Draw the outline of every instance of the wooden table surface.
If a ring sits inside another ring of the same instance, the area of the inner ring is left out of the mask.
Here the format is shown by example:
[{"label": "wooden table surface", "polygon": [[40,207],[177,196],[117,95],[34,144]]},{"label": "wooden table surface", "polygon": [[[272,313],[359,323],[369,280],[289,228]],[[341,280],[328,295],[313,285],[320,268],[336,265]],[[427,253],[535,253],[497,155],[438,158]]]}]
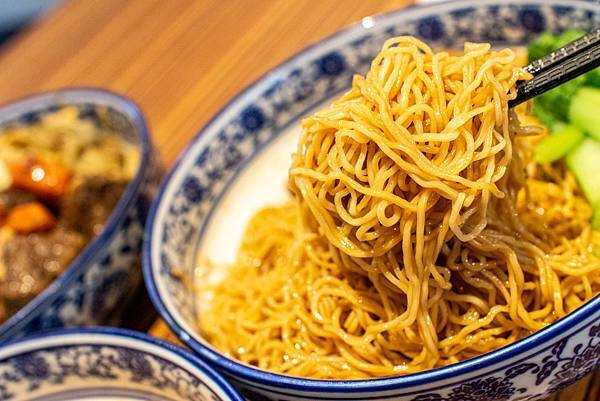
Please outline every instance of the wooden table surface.
[{"label": "wooden table surface", "polygon": [[[238,91],[297,51],[363,17],[408,5],[411,0],[254,0],[104,0],[65,2],[30,28],[0,48],[0,103],[39,91],[71,86],[98,86],[126,94],[139,104],[147,117],[154,141],[166,166],[171,163],[192,135]],[[598,380],[589,377],[554,398],[563,401],[598,401]],[[167,328],[160,322],[153,327],[152,334],[169,337]]]},{"label": "wooden table surface", "polygon": [[128,95],[140,105],[148,119],[155,143],[165,164],[171,163],[189,139],[214,114],[241,89],[300,49],[365,16],[408,5],[409,0],[344,0],[344,7],[339,6],[340,0],[313,1],[309,0],[103,0],[99,1],[72,1],[66,3],[0,50],[0,103],[37,91],[75,85],[98,86],[108,88]]}]

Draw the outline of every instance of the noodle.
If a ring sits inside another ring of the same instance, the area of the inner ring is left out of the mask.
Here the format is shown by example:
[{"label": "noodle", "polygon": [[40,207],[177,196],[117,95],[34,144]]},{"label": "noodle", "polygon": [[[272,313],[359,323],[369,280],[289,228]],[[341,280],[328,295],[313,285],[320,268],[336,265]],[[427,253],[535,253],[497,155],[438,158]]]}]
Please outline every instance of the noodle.
[{"label": "noodle", "polygon": [[235,264],[216,289],[209,308],[200,316],[201,330],[209,341],[227,356],[269,371],[310,378],[351,379],[405,374],[455,363],[501,347],[540,329],[591,299],[600,289],[600,259],[592,252],[600,243],[600,235],[590,229],[591,210],[573,178],[560,163],[542,167],[529,161],[541,129],[520,127],[516,113],[507,107],[517,80],[528,78],[516,64],[512,50],[491,51],[489,44],[465,44],[464,54],[434,53],[426,44],[410,36],[389,39],[365,76],[355,76],[352,89],[326,109],[302,121],[302,132],[289,174],[294,199],[286,205],[260,210],[249,223]]}]

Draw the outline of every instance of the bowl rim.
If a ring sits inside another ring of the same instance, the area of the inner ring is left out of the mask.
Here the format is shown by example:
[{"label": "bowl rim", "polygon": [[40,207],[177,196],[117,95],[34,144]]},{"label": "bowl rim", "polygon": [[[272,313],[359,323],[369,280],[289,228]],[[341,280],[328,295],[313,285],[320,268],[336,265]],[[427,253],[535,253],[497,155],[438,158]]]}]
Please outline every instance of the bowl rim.
[{"label": "bowl rim", "polygon": [[0,105],[0,116],[6,113],[13,113],[21,115],[38,110],[43,110],[53,105],[91,104],[111,107],[120,112],[135,126],[140,148],[140,160],[135,176],[128,184],[111,213],[100,233],[93,238],[59,276],[54,279],[47,287],[0,325],[0,344],[4,343],[1,339],[11,332],[27,324],[33,317],[35,311],[49,301],[52,296],[58,294],[62,288],[71,283],[78,275],[84,269],[93,261],[103,248],[107,246],[118,232],[119,223],[125,218],[130,205],[135,199],[140,191],[150,163],[153,149],[148,127],[144,116],[139,106],[132,100],[124,95],[102,88],[79,86],[74,86],[61,89],[38,92],[12,100]]},{"label": "bowl rim", "polygon": [[[232,384],[207,363],[189,351],[168,341],[138,331],[121,328],[97,326],[98,327],[52,329],[14,340],[7,341],[0,350],[3,355],[0,360],[15,357],[24,353],[47,349],[45,340],[67,337],[66,342],[52,346],[52,348],[61,346],[90,345],[123,346],[113,340],[118,339],[127,341],[127,347],[153,354],[157,348],[165,351],[169,357],[169,361],[182,368],[192,375],[196,375],[180,365],[176,359],[180,358],[190,364],[192,368],[196,369],[208,377],[212,383],[205,383],[210,388],[217,387],[233,401],[245,401]],[[84,337],[77,340],[77,336],[92,336],[88,342]],[[142,345],[149,345],[150,349],[143,350]],[[68,338],[75,339],[69,342]]]},{"label": "bowl rim", "polygon": [[[540,330],[511,344],[467,360],[447,366],[404,375],[354,380],[331,380],[296,377],[271,372],[254,367],[225,356],[210,346],[199,341],[194,337],[198,334],[188,333],[173,315],[164,301],[157,285],[155,272],[161,264],[153,264],[152,249],[160,244],[159,238],[154,238],[157,215],[172,179],[185,161],[192,156],[191,151],[207,130],[235,103],[257,87],[264,80],[291,65],[301,56],[325,44],[331,42],[337,37],[359,30],[366,31],[371,28],[363,27],[359,20],[323,38],[293,54],[240,90],[202,127],[196,133],[181,152],[162,180],[158,193],[151,206],[146,223],[142,251],[142,265],[144,280],[151,300],[160,316],[183,343],[229,376],[249,382],[251,386],[274,392],[273,388],[302,392],[328,394],[378,392],[401,389],[450,379],[453,377],[496,366],[522,353],[546,343],[585,321],[594,314],[600,315],[600,295],[596,296],[571,313]],[[399,15],[422,11],[433,11],[443,9],[457,9],[474,5],[481,6],[504,3],[500,0],[458,0],[427,4],[417,4],[371,16],[371,22],[376,25],[395,18]],[[533,6],[566,6],[559,0],[510,1],[514,4],[529,4]],[[594,0],[573,0],[566,7],[580,7],[586,9],[594,6]],[[443,383],[436,388],[447,387],[451,383]],[[294,392],[295,397],[310,399]],[[474,380],[475,375],[460,381]],[[510,366],[504,366],[499,370],[504,370]],[[492,374],[487,371],[483,375]],[[282,396],[290,394],[282,392]]]}]

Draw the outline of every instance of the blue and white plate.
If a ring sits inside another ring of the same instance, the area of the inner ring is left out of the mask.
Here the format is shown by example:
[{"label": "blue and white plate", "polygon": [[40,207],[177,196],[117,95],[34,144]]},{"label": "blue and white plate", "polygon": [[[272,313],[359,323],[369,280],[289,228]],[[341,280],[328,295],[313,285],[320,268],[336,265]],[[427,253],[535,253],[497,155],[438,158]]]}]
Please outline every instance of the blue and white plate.
[{"label": "blue and white plate", "polygon": [[19,340],[0,347],[0,401],[38,400],[53,401],[85,400],[90,401],[128,401],[132,400],[163,401],[244,401],[231,385],[212,369],[189,352],[164,341],[139,333],[121,329],[103,328],[88,329],[66,329]]},{"label": "blue and white plate", "polygon": [[127,98],[105,90],[88,88],[79,88],[47,92],[22,99],[0,107],[0,128],[15,124],[26,125],[36,121],[42,116],[63,106],[77,107],[81,116],[96,121],[102,116],[102,123],[108,126],[125,140],[140,147],[141,159],[136,175],[129,183],[102,230],[84,249],[57,279],[52,282],[48,287],[0,326],[0,343],[41,330],[60,327],[97,325],[113,322],[141,281],[139,262],[144,225],[150,203],[156,193],[161,175],[161,168],[153,149],[146,124],[139,108]]},{"label": "blue and white plate", "polygon": [[299,119],[349,88],[353,74],[366,72],[385,39],[394,36],[409,34],[423,38],[436,48],[461,47],[465,41],[484,41],[499,46],[525,45],[544,31],[558,32],[570,28],[590,29],[598,25],[600,8],[597,2],[540,0],[507,1],[497,0],[465,0],[411,8],[374,18],[366,17],[360,23],[340,32],[301,52],[257,81],[228,104],[194,139],[165,180],[149,216],[144,246],[144,275],[153,303],[175,333],[192,349],[223,372],[246,394],[257,400],[297,400],[384,399],[420,401],[460,401],[537,400],[576,380],[600,365],[600,298],[595,299],[566,318],[535,334],[508,347],[452,366],[395,378],[349,381],[308,380],[268,373],[223,357],[199,335],[198,325],[208,298],[194,292],[180,280],[181,274],[192,280],[217,281],[224,273],[224,267],[233,261],[243,229],[249,217],[260,207],[283,202],[289,196],[286,191],[287,171],[299,131]]}]

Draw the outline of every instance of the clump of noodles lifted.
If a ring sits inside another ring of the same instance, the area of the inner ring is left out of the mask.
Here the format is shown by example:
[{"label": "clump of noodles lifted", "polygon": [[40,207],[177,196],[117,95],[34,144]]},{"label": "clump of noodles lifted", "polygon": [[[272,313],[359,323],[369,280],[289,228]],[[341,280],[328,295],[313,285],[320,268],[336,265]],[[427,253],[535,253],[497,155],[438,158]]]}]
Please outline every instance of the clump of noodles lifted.
[{"label": "clump of noodles lifted", "polygon": [[236,264],[215,291],[210,307],[201,317],[201,328],[211,343],[228,355],[261,368],[290,375],[317,378],[349,379],[410,373],[453,363],[508,344],[556,320],[594,296],[600,286],[600,260],[591,253],[600,240],[589,226],[591,211],[570,175],[560,166],[542,168],[528,163],[534,139],[516,139],[516,134],[536,133],[519,127],[515,114],[507,108],[517,80],[527,78],[515,64],[512,50],[491,51],[489,44],[466,44],[463,54],[434,53],[427,45],[409,36],[388,40],[365,77],[355,76],[352,89],[326,109],[302,121],[302,133],[289,175],[294,201],[286,205],[261,211],[250,220]]}]

